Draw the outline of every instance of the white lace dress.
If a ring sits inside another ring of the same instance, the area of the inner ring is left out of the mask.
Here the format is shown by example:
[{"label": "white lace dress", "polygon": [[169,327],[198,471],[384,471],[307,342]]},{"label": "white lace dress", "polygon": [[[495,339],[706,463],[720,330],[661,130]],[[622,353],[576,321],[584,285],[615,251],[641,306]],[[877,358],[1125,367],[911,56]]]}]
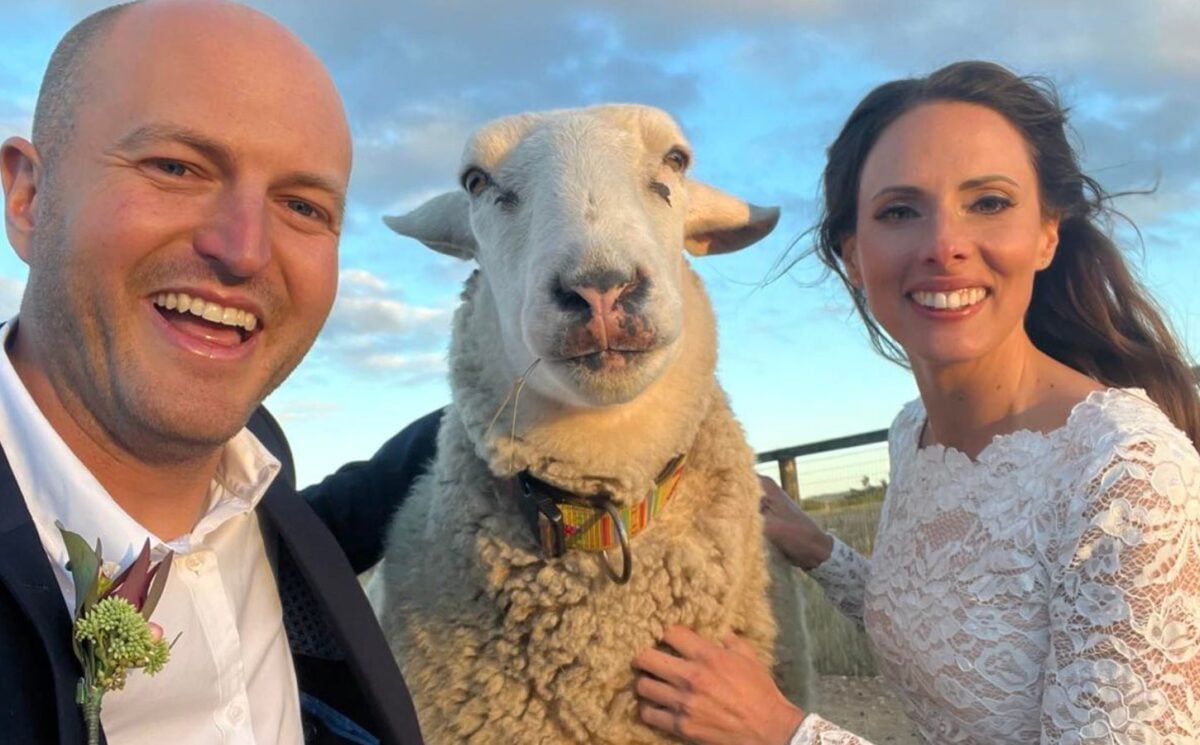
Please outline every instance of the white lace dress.
[{"label": "white lace dress", "polygon": [[[867,560],[837,540],[832,557],[811,574],[843,612],[865,624],[883,673],[898,692],[919,734],[930,743],[1200,744],[1200,455],[1140,389],[1093,392],[1073,409],[1065,426],[1046,434],[1023,431],[995,438],[973,461],[959,451],[936,446],[917,448],[925,413],[919,400],[904,407],[890,429],[891,475],[872,556]],[[867,745],[866,740],[811,714],[793,739],[793,744]]]}]

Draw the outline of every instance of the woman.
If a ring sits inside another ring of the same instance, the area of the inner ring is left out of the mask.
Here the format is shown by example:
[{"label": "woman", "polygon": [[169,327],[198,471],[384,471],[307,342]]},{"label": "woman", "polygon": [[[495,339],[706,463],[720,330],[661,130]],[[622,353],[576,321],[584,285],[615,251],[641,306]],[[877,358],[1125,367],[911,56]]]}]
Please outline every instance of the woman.
[{"label": "woman", "polygon": [[[1200,401],[1179,347],[1098,221],[1107,215],[1107,195],[1081,171],[1064,132],[1066,118],[1050,86],[987,63],[964,61],[922,78],[885,83],[860,102],[829,151],[816,252],[845,282],[879,352],[912,369],[920,394],[895,420],[890,431],[891,478],[873,554],[868,561],[821,531],[771,484],[763,503],[767,534],[797,566],[810,570],[833,601],[867,627],[884,674],[898,690],[920,734],[930,743],[1200,742],[1200,454]],[[663,640],[680,654],[644,650],[635,661],[644,722],[703,743],[865,743],[813,714],[805,718],[781,698],[763,669],[734,637],[714,644],[676,627]]]}]

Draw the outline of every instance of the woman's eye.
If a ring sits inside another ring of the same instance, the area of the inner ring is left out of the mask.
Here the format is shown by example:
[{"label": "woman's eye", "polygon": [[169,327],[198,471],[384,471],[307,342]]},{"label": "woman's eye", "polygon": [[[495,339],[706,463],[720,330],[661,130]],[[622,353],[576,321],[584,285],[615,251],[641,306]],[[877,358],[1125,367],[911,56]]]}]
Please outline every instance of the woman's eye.
[{"label": "woman's eye", "polygon": [[1013,206],[1012,202],[1009,198],[998,195],[987,195],[976,200],[972,206],[973,210],[985,214],[995,214],[1005,210]]},{"label": "woman's eye", "polygon": [[898,222],[916,217],[918,214],[911,206],[904,204],[887,205],[875,213],[875,219],[888,222]]}]

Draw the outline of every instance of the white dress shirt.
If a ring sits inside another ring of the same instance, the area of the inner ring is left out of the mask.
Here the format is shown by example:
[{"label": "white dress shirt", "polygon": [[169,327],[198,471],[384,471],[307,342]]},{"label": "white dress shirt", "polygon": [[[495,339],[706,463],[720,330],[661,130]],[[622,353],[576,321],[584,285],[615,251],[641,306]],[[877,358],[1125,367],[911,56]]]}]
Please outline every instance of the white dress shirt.
[{"label": "white dress shirt", "polygon": [[[167,543],[147,530],[121,508],[65,444],[37,407],[6,354],[0,355],[0,440],[61,588],[69,612],[73,612],[74,586],[66,567],[67,554],[55,520],[93,545],[99,537],[104,560],[126,568],[149,538],[154,560],[171,550],[176,553],[167,584],[153,616],[169,640],[178,637],[165,668],[153,678],[133,671],[124,689],[104,694],[100,719],[110,745],[189,745],[302,743],[297,682],[282,621],[281,603],[254,509],[281,468],[279,463],[246,428],[228,442],[208,491],[208,507],[191,532]],[[16,318],[0,328],[0,348],[6,349]]]}]

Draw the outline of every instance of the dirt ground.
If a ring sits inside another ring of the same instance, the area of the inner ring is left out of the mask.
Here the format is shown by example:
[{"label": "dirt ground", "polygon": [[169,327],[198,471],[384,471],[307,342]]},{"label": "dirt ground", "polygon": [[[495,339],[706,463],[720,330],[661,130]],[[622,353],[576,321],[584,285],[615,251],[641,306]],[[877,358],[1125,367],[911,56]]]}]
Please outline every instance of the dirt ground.
[{"label": "dirt ground", "polygon": [[827,720],[865,738],[875,745],[923,745],[914,732],[899,703],[879,677],[853,677],[826,675],[817,677],[816,701],[813,710]]}]

